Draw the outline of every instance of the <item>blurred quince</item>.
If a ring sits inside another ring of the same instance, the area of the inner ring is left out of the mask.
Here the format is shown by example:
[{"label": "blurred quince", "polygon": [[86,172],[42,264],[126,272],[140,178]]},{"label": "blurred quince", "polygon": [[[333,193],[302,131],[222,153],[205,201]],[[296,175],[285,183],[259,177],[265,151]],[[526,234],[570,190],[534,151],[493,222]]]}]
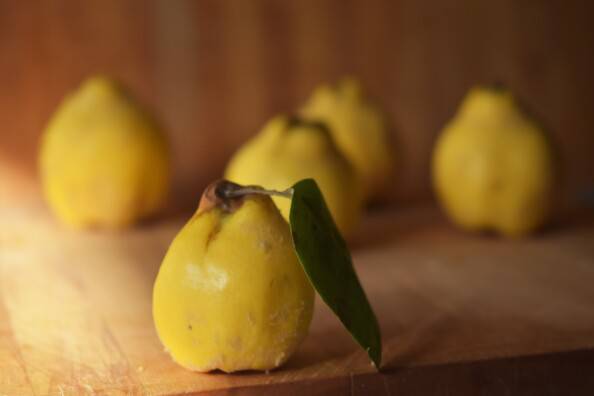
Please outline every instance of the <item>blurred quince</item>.
[{"label": "blurred quince", "polygon": [[226,181],[219,181],[206,189],[196,213],[174,239],[163,261],[154,286],[153,299],[153,316],[159,337],[175,361],[184,367],[201,372],[219,369],[228,372],[243,370],[269,370],[277,367],[288,359],[307,334],[312,316],[314,291],[294,251],[289,226],[268,196],[254,193],[236,195],[242,187]]},{"label": "blurred quince", "polygon": [[382,192],[388,184],[394,169],[394,156],[387,129],[385,116],[381,110],[365,96],[359,83],[351,78],[345,78],[334,87],[329,85],[322,85],[317,88],[301,110],[301,115],[308,119],[321,121],[327,124],[337,145],[347,158],[354,166],[363,184],[365,198],[376,196]]},{"label": "blurred quince", "polygon": [[[260,185],[268,189],[284,190],[300,180],[307,178],[315,179],[322,192],[339,230],[346,236],[352,231],[360,216],[361,206],[361,188],[359,180],[353,168],[336,147],[327,128],[322,123],[303,120],[297,117],[277,116],[267,123],[261,132],[239,149],[231,159],[224,174],[228,180],[241,184],[251,184]],[[289,219],[290,201],[281,197],[272,197],[285,219]]]},{"label": "blurred quince", "polygon": [[160,129],[149,115],[116,83],[105,77],[93,77],[88,80],[76,91],[66,97],[51,119],[43,135],[40,152],[40,170],[45,196],[51,208],[62,221],[77,228],[94,227],[117,228],[129,225],[141,218],[151,215],[163,206],[167,194],[169,181],[169,156],[167,142]]},{"label": "blurred quince", "polygon": [[508,236],[519,236],[529,233],[544,223],[551,207],[555,176],[555,163],[552,147],[546,135],[536,122],[523,112],[510,92],[503,88],[476,87],[468,93],[456,115],[445,127],[435,145],[433,156],[433,183],[439,199],[446,212],[455,223],[468,230],[491,229]]}]

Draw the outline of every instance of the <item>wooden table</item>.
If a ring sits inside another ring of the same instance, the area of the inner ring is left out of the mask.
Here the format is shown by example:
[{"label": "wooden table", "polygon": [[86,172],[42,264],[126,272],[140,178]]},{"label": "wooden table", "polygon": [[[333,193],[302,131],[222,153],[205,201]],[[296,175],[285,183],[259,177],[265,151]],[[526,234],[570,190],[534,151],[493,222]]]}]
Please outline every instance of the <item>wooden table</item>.
[{"label": "wooden table", "polygon": [[286,366],[269,374],[251,372],[229,375],[221,373],[199,374],[184,370],[172,362],[157,339],[151,316],[151,290],[156,273],[168,244],[185,220],[183,215],[154,222],[126,232],[111,233],[101,232],[76,233],[57,225],[40,202],[33,198],[0,206],[0,395],[176,395],[208,390],[214,394],[233,388],[233,394],[342,394],[431,395],[487,394],[491,395],[594,394],[594,221],[588,216],[562,223],[535,238],[521,241],[507,241],[487,236],[472,236],[453,229],[434,208],[397,209],[368,215],[352,248],[358,272],[379,318],[384,340],[384,372],[375,373],[364,354],[319,299],[309,336]]}]

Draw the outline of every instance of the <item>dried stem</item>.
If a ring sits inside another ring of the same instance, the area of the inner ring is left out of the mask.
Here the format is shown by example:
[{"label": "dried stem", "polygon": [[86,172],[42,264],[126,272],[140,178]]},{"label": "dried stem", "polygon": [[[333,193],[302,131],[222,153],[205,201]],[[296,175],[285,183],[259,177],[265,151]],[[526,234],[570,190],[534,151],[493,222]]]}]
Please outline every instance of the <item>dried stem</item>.
[{"label": "dried stem", "polygon": [[293,188],[282,191],[270,190],[257,186],[244,186],[225,180],[219,180],[208,186],[203,195],[198,209],[198,213],[202,212],[211,208],[217,206],[229,212],[240,206],[243,201],[243,197],[252,194],[256,194],[272,196],[280,196],[291,199],[293,195]]},{"label": "dried stem", "polygon": [[251,194],[257,194],[273,196],[282,196],[291,199],[294,192],[292,188],[282,191],[272,190],[268,190],[258,186],[252,185],[244,186],[225,180],[221,180],[216,185],[216,195],[222,199],[231,199],[245,196]]}]

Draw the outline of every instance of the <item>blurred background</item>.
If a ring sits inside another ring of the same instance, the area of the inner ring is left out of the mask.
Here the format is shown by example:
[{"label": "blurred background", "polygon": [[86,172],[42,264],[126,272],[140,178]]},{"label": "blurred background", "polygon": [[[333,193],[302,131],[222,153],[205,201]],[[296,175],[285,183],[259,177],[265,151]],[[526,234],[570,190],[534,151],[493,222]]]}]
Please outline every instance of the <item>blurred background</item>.
[{"label": "blurred background", "polygon": [[423,2],[406,0],[192,1],[77,1],[25,2],[0,0],[0,177],[3,169],[17,170],[33,181],[37,176],[36,159],[39,136],[63,96],[91,74],[106,73],[123,81],[139,99],[153,109],[169,134],[175,156],[175,194],[179,201],[194,206],[205,184],[221,175],[226,160],[241,143],[258,131],[265,121],[278,112],[294,111],[320,82],[333,82],[345,75],[355,75],[388,114],[399,155],[399,175],[390,196],[393,201],[431,200],[429,170],[431,147],[437,133],[454,112],[463,95],[473,84],[499,82],[509,86],[553,134],[563,160],[564,194],[567,203],[594,186],[594,30],[592,26],[593,7],[584,1],[463,1]]}]

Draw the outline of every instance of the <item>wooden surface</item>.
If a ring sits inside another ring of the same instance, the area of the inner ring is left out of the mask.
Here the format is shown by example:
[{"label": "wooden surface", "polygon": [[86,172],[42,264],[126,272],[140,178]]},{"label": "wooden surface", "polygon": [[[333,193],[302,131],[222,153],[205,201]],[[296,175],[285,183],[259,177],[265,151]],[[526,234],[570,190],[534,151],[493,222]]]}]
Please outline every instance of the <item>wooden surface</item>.
[{"label": "wooden surface", "polygon": [[434,137],[452,115],[465,92],[474,84],[498,81],[509,85],[550,130],[561,153],[565,186],[571,197],[594,184],[594,111],[594,26],[591,22],[594,4],[587,1],[447,0],[438,2],[407,0],[307,0],[289,1],[267,0],[148,0],[95,1],[57,0],[46,2],[0,0],[0,145],[0,161],[9,161],[33,173],[39,135],[63,96],[89,75],[102,71],[123,80],[142,101],[150,106],[165,126],[175,152],[177,188],[190,193],[177,196],[193,205],[204,185],[220,175],[229,155],[277,112],[292,111],[303,102],[317,84],[334,80],[347,73],[358,77],[387,112],[398,151],[399,169],[396,197],[400,199],[426,199],[431,193],[429,186],[429,160]]},{"label": "wooden surface", "polygon": [[151,291],[156,272],[169,242],[184,221],[181,217],[152,222],[130,231],[115,233],[75,233],[56,225],[36,199],[19,199],[18,205],[0,196],[0,244],[0,395],[175,395],[204,390],[217,391],[233,388],[237,394],[283,393],[292,394],[408,394],[563,394],[559,389],[570,389],[573,396],[593,391],[594,341],[594,224],[591,216],[561,223],[531,240],[505,241],[486,236],[471,236],[452,229],[433,208],[402,209],[369,214],[353,247],[357,271],[379,318],[384,340],[384,374],[374,373],[366,357],[319,299],[309,336],[286,366],[272,373],[198,374],[182,369],[169,359],[156,337],[151,316]]}]

